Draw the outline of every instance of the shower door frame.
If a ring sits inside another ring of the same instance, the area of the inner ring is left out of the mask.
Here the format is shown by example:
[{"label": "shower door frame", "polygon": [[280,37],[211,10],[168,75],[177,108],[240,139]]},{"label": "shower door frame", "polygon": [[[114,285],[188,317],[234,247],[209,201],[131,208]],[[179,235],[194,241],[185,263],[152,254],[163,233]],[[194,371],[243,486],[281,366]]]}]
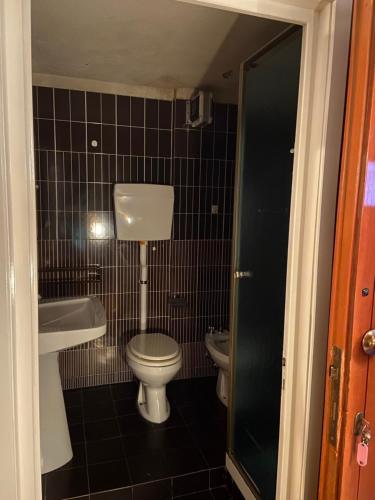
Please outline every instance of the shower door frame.
[{"label": "shower door frame", "polygon": [[[345,98],[352,6],[352,0],[321,1],[317,0],[261,0],[179,0],[190,3],[297,24],[303,26],[303,37],[296,133],[289,235],[283,355],[286,361],[281,399],[280,428],[276,500],[316,498],[318,486],[325,378],[325,365],[327,344],[336,204]],[[256,498],[247,478],[233,457],[227,454],[226,465],[247,500]],[[235,191],[234,257],[236,254],[236,221],[238,217],[238,187]],[[232,292],[231,326],[234,331],[234,309],[236,298]],[[237,162],[239,158],[240,134],[237,136]],[[234,272],[236,261],[232,259]]]},{"label": "shower door frame", "polygon": [[[308,493],[314,485],[315,478],[310,474],[312,460],[320,450],[320,442],[314,445],[320,430],[314,420],[314,403],[319,406],[320,394],[313,396],[320,382],[311,376],[316,367],[325,348],[327,318],[325,302],[329,289],[334,221],[325,215],[334,212],[341,137],[340,123],[342,123],[352,0],[182,0],[195,4],[302,25],[304,30],[303,50],[296,140],[295,171],[289,251],[285,343],[287,363],[285,374],[285,390],[282,398],[277,500],[312,498]],[[2,110],[0,128],[0,219],[9,239],[2,238],[0,248],[0,275],[7,278],[0,282],[2,320],[1,339],[5,348],[0,350],[2,401],[2,432],[9,437],[0,451],[2,488],[7,488],[7,500],[41,500],[40,475],[38,365],[36,218],[34,172],[31,87],[32,83],[30,0],[0,0],[1,23],[0,38],[0,105]],[[304,289],[304,302],[300,304],[296,289]],[[244,485],[245,498],[251,498],[251,491]]]}]

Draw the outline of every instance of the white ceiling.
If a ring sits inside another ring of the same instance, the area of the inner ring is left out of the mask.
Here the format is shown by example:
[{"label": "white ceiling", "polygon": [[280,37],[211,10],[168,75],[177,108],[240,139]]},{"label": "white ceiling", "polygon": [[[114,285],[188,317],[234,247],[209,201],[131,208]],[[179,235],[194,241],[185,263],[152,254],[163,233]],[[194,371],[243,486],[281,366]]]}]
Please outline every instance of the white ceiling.
[{"label": "white ceiling", "polygon": [[[230,12],[186,4],[169,0],[32,0],[32,42],[33,72],[132,85],[165,88],[212,88],[218,100],[236,101],[237,95],[239,64],[284,28],[284,24],[263,19],[235,14]],[[233,77],[224,80],[222,73],[234,69]]]}]

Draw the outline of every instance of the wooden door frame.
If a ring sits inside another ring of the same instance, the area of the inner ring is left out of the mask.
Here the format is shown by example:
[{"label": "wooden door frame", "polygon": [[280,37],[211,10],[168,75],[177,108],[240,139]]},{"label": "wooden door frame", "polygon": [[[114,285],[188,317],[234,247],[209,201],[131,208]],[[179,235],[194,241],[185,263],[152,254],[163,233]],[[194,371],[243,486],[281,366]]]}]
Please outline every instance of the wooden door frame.
[{"label": "wooden door frame", "polygon": [[[357,359],[360,354],[360,340],[367,327],[360,323],[359,310],[364,317],[370,313],[363,310],[362,300],[367,310],[366,297],[361,296],[361,288],[367,285],[358,281],[358,263],[357,259],[360,241],[360,226],[366,170],[367,151],[375,57],[375,7],[374,0],[355,0],[354,5],[345,124],[341,166],[335,246],[327,364],[326,395],[325,402],[319,492],[319,500],[331,500],[352,498],[358,481],[356,474],[348,470],[348,448],[352,447],[354,416],[356,412],[364,409],[363,373],[359,373]],[[330,386],[329,370],[333,362],[332,351],[334,345],[342,350],[342,365],[338,414],[337,441],[335,446],[328,442],[330,406]]]}]

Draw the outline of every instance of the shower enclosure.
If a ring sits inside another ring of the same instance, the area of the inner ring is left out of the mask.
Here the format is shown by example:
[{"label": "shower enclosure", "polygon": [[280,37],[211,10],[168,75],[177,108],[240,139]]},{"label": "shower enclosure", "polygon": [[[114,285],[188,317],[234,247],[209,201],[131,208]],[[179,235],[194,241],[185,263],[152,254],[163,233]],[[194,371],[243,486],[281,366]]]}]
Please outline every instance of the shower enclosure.
[{"label": "shower enclosure", "polygon": [[284,319],[290,205],[292,188],[294,143],[296,124],[302,33],[302,28],[293,25],[275,40],[244,63],[242,71],[242,87],[237,174],[237,192],[233,263],[232,332],[231,391],[228,454],[240,473],[256,496],[266,500],[274,500],[276,487],[281,396],[282,386]]}]

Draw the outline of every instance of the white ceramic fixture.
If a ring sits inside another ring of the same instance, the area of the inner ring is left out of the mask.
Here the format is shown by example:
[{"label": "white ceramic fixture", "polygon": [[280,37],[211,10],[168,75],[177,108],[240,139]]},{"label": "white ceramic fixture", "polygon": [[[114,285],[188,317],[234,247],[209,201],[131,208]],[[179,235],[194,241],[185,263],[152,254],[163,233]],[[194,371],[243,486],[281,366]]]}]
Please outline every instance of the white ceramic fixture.
[{"label": "white ceramic fixture", "polygon": [[46,300],[39,303],[39,360],[41,451],[42,473],[46,473],[60,467],[69,461],[73,456],[67,421],[58,362],[58,351],[93,340],[105,334],[106,330],[106,318],[104,309],[97,297],[84,297],[50,300]]},{"label": "white ceramic fixture", "polygon": [[140,381],[138,396],[138,408],[141,415],[147,420],[156,423],[161,423],[168,419],[170,412],[170,406],[166,396],[166,384],[177,374],[181,367],[182,361],[181,349],[177,342],[169,336],[158,333],[137,335],[131,339],[126,348],[127,361],[134,374]]},{"label": "white ceramic fixture", "polygon": [[126,348],[127,363],[140,382],[137,401],[140,414],[147,420],[156,423],[161,423],[168,419],[170,412],[170,407],[166,395],[166,385],[180,370],[182,362],[182,356],[180,347],[173,339],[161,333],[147,334],[147,293],[148,283],[147,260],[147,241],[152,240],[161,240],[170,239],[173,214],[174,192],[172,186],[144,184],[116,184],[114,191],[114,200],[116,219],[116,230],[117,238],[123,240],[138,240],[140,251],[140,317],[139,334],[132,338]]},{"label": "white ceramic fixture", "polygon": [[114,199],[116,223],[116,229],[117,239],[138,241],[163,240],[170,239],[171,233],[174,198],[174,193],[173,186],[150,184],[116,184],[114,190]]},{"label": "white ceramic fixture", "polygon": [[229,382],[229,334],[228,330],[223,332],[219,332],[207,333],[205,337],[205,345],[212,359],[219,369],[216,390],[220,400],[226,407],[228,404]]}]

